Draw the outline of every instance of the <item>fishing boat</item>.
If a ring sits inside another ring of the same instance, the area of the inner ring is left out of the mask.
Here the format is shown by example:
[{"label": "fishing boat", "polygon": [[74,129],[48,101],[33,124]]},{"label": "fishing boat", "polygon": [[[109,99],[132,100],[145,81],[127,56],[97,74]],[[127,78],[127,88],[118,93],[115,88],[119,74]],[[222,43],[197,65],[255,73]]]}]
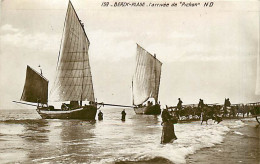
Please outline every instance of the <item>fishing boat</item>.
[{"label": "fishing boat", "polygon": [[133,100],[134,110],[136,114],[158,115],[161,113],[160,104],[158,101],[159,88],[160,84],[161,70],[162,63],[156,58],[156,55],[152,55],[139,45],[137,44],[136,66],[135,71],[132,82],[132,86]]},{"label": "fishing boat", "polygon": [[260,102],[255,102],[257,103],[250,103],[246,104],[249,108],[250,110],[250,114],[251,112],[252,117],[255,117],[257,122],[260,124]]},{"label": "fishing boat", "polygon": [[[27,66],[27,70],[25,83],[23,92],[21,97],[21,101],[37,103],[37,111],[43,119],[95,119],[97,111],[97,103],[95,102],[93,85],[88,51],[90,43],[86,34],[83,23],[82,24],[71,2],[69,0],[64,26],[61,44],[58,59],[54,84],[50,93],[50,99],[54,102],[61,102],[61,107],[55,110],[54,106],[48,105],[48,81],[42,74],[42,70],[40,74],[29,66]],[[89,102],[83,106],[82,102],[87,100]]]}]

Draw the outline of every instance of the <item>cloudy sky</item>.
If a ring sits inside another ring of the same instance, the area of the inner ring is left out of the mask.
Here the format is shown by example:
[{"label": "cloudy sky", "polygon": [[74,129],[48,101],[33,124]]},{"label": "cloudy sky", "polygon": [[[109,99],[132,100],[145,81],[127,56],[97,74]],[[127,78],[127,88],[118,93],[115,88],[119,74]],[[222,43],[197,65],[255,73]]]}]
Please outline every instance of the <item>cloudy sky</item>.
[{"label": "cloudy sky", "polygon": [[[131,7],[125,8],[101,7],[101,0],[71,0],[80,18],[85,23],[85,29],[90,41],[90,48],[89,53],[94,85],[95,96],[100,102],[131,105],[131,81],[134,69],[136,50],[136,42],[152,54],[156,53],[157,57],[163,64],[159,98],[162,104],[176,105],[178,97],[182,98],[184,104],[197,103],[199,98],[204,99],[205,103],[223,103],[225,98],[229,97],[232,103],[243,103],[259,101],[259,96],[255,95],[257,71],[257,56],[259,52],[259,1],[217,1],[212,8],[199,7],[193,8],[189,7],[163,8],[141,8]],[[25,77],[26,66],[29,65],[37,70],[40,64],[44,75],[50,81],[49,89],[52,87],[60,44],[68,0],[1,0],[0,38],[0,93],[0,108],[23,108],[27,107],[11,103],[12,100],[19,100],[22,93]]]}]

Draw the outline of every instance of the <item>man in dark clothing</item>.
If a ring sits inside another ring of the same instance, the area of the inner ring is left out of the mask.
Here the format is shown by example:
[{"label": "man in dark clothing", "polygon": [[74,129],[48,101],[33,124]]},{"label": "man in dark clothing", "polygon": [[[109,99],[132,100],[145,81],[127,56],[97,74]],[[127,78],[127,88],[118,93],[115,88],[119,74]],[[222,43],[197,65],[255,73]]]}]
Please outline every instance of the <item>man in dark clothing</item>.
[{"label": "man in dark clothing", "polygon": [[182,103],[183,103],[179,97],[178,99],[179,101],[177,105],[177,109],[180,110],[182,109]]},{"label": "man in dark clothing", "polygon": [[125,118],[126,114],[125,109],[121,112],[122,116],[121,120],[124,121],[125,121]]},{"label": "man in dark clothing", "polygon": [[224,116],[225,118],[228,113],[227,107],[230,107],[231,104],[228,97],[227,99],[225,98],[223,110],[224,110]]},{"label": "man in dark clothing", "polygon": [[204,103],[202,99],[199,99],[199,103],[198,106],[201,110],[204,106]]},{"label": "man in dark clothing", "polygon": [[103,120],[103,114],[100,109],[98,115],[98,120]]},{"label": "man in dark clothing", "polygon": [[224,105],[224,106],[229,107],[230,107],[231,104],[229,98],[227,98],[226,100],[225,98]]},{"label": "man in dark clothing", "polygon": [[231,105],[229,98],[227,98],[227,104],[226,104],[229,108]]}]

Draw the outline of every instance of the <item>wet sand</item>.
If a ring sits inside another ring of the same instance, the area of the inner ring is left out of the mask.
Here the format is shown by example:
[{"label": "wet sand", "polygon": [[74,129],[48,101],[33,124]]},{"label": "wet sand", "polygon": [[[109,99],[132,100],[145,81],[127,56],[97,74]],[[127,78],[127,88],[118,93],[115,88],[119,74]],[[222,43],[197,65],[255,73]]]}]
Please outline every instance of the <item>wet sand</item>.
[{"label": "wet sand", "polygon": [[243,127],[236,129],[231,129],[226,136],[222,143],[209,148],[204,148],[198,151],[194,154],[190,155],[186,158],[187,163],[194,164],[194,163],[207,164],[218,164],[222,163],[235,164],[239,163],[254,164],[260,164],[260,127],[256,121],[248,120],[242,120],[246,125]]}]

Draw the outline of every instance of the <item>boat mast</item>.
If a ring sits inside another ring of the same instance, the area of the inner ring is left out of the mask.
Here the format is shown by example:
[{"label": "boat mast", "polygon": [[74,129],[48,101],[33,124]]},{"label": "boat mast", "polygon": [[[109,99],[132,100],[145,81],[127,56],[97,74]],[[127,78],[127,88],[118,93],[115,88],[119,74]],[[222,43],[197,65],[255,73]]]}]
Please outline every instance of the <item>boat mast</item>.
[{"label": "boat mast", "polygon": [[[85,47],[83,47],[83,67],[82,74],[83,72],[82,85],[82,89],[80,102],[80,106],[82,106],[83,96],[84,84],[83,86],[84,82],[84,76],[85,78],[84,74],[85,76],[84,72],[85,68],[84,69],[85,65],[84,66],[85,58],[85,54],[86,50],[85,52]],[[70,0],[69,0],[69,4],[71,4],[73,11],[74,11],[77,18],[81,25],[81,27],[88,42],[89,43],[90,43],[85,31],[84,26],[84,24],[80,22],[82,21],[80,20],[76,11]],[[93,85],[92,83],[92,88],[94,94],[94,90]],[[91,73],[90,71],[90,76],[92,77]],[[94,100],[95,102],[95,97]],[[89,48],[89,45],[88,46]],[[92,82],[92,79],[91,80]]]},{"label": "boat mast", "polygon": [[[161,73],[161,68],[160,71],[159,75],[158,79],[159,78],[158,84],[159,86],[160,85]],[[158,100],[159,92],[159,88],[161,87],[158,86],[157,97],[157,102]],[[158,58],[157,60],[159,61]],[[162,64],[162,63],[161,62],[161,64]],[[160,104],[160,103],[159,102],[159,104]]]},{"label": "boat mast", "polygon": [[132,80],[132,103],[134,106],[134,96],[133,83],[133,78]]},{"label": "boat mast", "polygon": [[84,82],[84,69],[85,71],[84,67],[85,55],[85,49],[83,46],[83,63],[82,76],[83,76],[82,81],[82,90],[81,95],[80,106],[82,106],[82,103],[83,99],[82,101],[83,94],[84,84],[83,86]]},{"label": "boat mast", "polygon": [[[154,71],[155,77],[154,75],[155,79],[155,90],[154,90],[156,93],[157,94],[156,97],[158,97],[156,85],[157,76],[155,75],[157,75],[156,72],[156,54],[154,54],[153,58],[154,56],[153,68],[154,66]],[[155,104],[157,104],[157,99],[159,98],[155,99]]]},{"label": "boat mast", "polygon": [[[41,94],[40,101],[41,105],[43,105],[42,101],[43,95],[43,87],[41,87],[41,92],[40,96]],[[43,76],[41,66],[40,65],[38,66],[40,69],[40,75]],[[41,79],[41,86],[43,86],[43,79]],[[38,105],[39,107],[39,103],[37,103]],[[47,99],[47,101],[48,101],[48,100]]]}]

